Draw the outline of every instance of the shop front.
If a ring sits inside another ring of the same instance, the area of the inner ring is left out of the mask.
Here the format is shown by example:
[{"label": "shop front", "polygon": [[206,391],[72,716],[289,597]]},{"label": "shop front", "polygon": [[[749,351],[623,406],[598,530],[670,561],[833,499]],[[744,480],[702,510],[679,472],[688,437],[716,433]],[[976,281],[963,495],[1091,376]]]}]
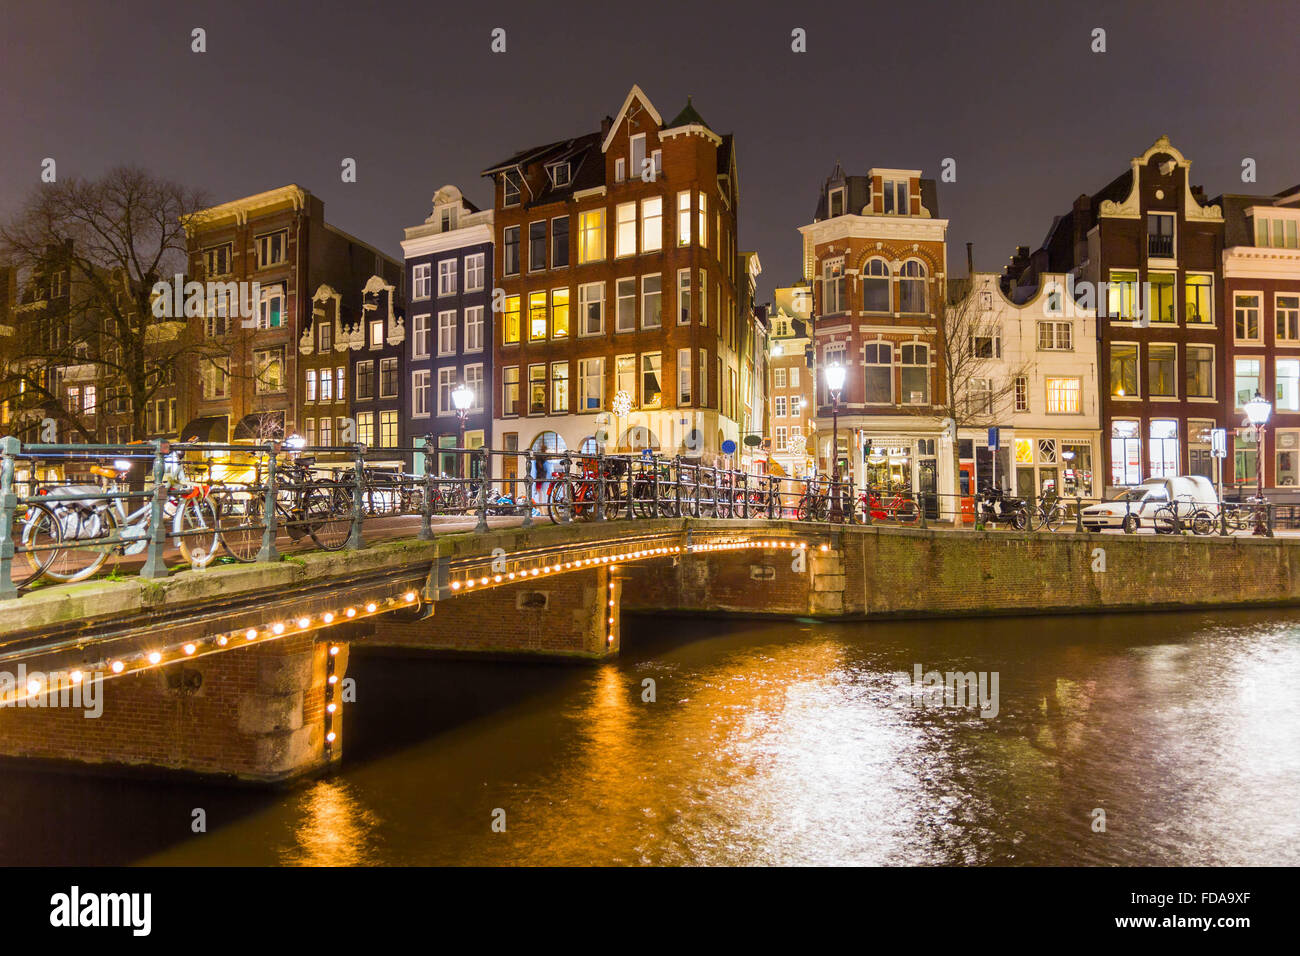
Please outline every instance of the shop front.
[{"label": "shop front", "polygon": [[1036,500],[1046,496],[1093,499],[1100,491],[1095,470],[1098,459],[1097,436],[1093,433],[1041,432],[1017,430],[1011,438],[1014,481],[1013,492],[1019,497]]}]

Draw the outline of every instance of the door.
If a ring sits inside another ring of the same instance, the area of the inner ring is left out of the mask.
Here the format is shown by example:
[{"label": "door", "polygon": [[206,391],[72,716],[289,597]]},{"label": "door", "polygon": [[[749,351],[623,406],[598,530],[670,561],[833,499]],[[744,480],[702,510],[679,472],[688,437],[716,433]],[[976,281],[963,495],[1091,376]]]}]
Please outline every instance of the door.
[{"label": "door", "polygon": [[939,500],[937,494],[937,461],[933,458],[921,458],[918,463],[918,487],[927,519],[937,519],[939,515]]}]

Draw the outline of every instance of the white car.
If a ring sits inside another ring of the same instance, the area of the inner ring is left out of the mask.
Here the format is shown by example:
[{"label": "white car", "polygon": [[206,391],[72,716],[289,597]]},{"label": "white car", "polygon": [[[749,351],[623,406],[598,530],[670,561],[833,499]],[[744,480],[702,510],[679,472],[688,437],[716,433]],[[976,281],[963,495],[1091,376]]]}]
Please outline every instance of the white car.
[{"label": "white car", "polygon": [[1180,476],[1168,478],[1151,478],[1127,490],[1111,501],[1085,507],[1082,511],[1082,523],[1086,531],[1121,529],[1129,534],[1146,527],[1165,532],[1173,530],[1170,521],[1156,521],[1156,514],[1172,501],[1176,502],[1180,517],[1190,517],[1193,512],[1204,510],[1217,519],[1219,506],[1212,482],[1202,476]]}]

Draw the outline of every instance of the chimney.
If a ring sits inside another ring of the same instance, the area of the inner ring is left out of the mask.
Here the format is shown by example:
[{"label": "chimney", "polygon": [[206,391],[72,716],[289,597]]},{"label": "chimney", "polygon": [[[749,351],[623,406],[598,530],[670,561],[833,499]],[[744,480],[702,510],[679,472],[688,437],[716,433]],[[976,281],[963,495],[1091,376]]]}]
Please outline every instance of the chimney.
[{"label": "chimney", "polygon": [[975,270],[974,271],[973,252],[973,242],[966,242],[966,254],[968,269],[968,276],[973,277]]},{"label": "chimney", "polygon": [[607,114],[601,121],[600,133],[602,140],[607,137],[613,122],[613,118]]}]

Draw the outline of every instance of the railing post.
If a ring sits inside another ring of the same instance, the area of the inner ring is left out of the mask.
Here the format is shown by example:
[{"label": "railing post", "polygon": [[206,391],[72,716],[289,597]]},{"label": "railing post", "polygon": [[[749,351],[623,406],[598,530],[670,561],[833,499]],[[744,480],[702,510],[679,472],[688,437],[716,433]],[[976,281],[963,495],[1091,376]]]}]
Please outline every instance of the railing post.
[{"label": "railing post", "polygon": [[769,520],[776,520],[781,507],[781,495],[779,479],[769,474],[767,478],[766,499],[766,509]]},{"label": "railing post", "polygon": [[12,563],[15,553],[13,533],[17,507],[17,496],[14,489],[15,458],[21,451],[21,442],[15,436],[5,436],[2,445],[3,458],[0,464],[0,599],[17,598],[18,590],[12,579]]},{"label": "railing post", "polygon": [[633,489],[633,457],[629,455],[627,461],[625,472],[626,484],[626,504],[627,512],[625,520],[633,520],[635,516],[633,512],[633,504],[634,500]]},{"label": "railing post", "polygon": [[277,490],[277,469],[278,447],[275,443],[267,446],[268,455],[267,464],[267,482],[264,503],[264,528],[262,544],[256,559],[259,562],[275,562],[281,560],[275,543],[278,535],[276,502]]},{"label": "railing post", "polygon": [[478,520],[475,529],[476,533],[486,533],[489,529],[487,518],[488,478],[489,459],[487,446],[483,445],[477,452],[480,466],[479,513]]},{"label": "railing post", "polygon": [[[568,487],[570,484],[569,476],[571,465],[571,457],[567,450],[561,459],[563,470],[563,479]],[[569,513],[564,523],[572,523],[576,517],[576,509],[577,505],[574,494],[570,491]]]},{"label": "railing post", "polygon": [[434,536],[431,523],[433,488],[432,470],[434,462],[433,435],[427,435],[424,440],[424,499],[421,512],[421,528],[418,535],[419,540],[432,540]]},{"label": "railing post", "polygon": [[596,455],[597,493],[595,516],[595,521],[602,522],[606,520],[605,507],[606,492],[605,477],[605,457],[603,452],[598,451]]},{"label": "railing post", "polygon": [[699,518],[703,479],[703,467],[702,462],[693,465],[694,473],[694,505],[692,517]]},{"label": "railing post", "polygon": [[1082,518],[1082,497],[1076,494],[1075,498],[1076,502],[1076,512],[1075,527],[1076,533],[1084,533],[1084,528]]},{"label": "railing post", "polygon": [[153,474],[154,485],[148,527],[148,543],[145,561],[140,572],[140,576],[147,579],[161,578],[167,576],[167,569],[162,557],[165,544],[164,508],[167,492],[166,463],[167,442],[155,439]]},{"label": "railing post", "polygon": [[925,505],[925,497],[924,492],[918,492],[919,521],[920,527],[923,530],[928,528],[928,523]]},{"label": "railing post", "polygon": [[1228,528],[1225,501],[1219,501],[1218,506],[1219,516],[1220,532],[1221,536],[1228,536],[1229,533]]},{"label": "railing post", "polygon": [[356,443],[354,457],[354,477],[352,527],[345,548],[349,550],[357,550],[364,547],[363,529],[364,511],[364,455],[366,447],[364,443]]},{"label": "railing post", "polygon": [[525,491],[524,515],[521,527],[530,528],[532,524],[533,500],[534,483],[533,474],[535,463],[535,454],[530,448],[525,456],[525,474],[524,479]]}]

